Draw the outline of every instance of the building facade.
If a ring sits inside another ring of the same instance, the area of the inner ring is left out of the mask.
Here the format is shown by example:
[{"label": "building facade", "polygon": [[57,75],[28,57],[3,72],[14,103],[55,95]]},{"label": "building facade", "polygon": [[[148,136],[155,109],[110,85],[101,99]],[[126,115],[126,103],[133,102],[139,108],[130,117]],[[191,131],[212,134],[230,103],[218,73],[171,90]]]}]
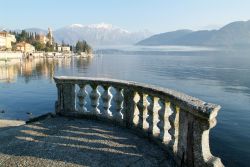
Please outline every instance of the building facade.
[{"label": "building facade", "polygon": [[44,35],[40,35],[39,34],[38,39],[41,44],[46,44],[48,41],[47,37]]},{"label": "building facade", "polygon": [[68,46],[62,46],[61,49],[62,52],[70,52],[70,47]]},{"label": "building facade", "polygon": [[62,46],[61,45],[57,45],[56,51],[57,50],[59,52],[63,51],[62,50]]},{"label": "building facade", "polygon": [[14,35],[8,33],[8,32],[3,31],[1,32],[0,33],[0,48],[5,49],[11,50],[12,48],[12,43],[15,43],[16,41],[16,39]]},{"label": "building facade", "polygon": [[4,48],[6,44],[6,40],[5,37],[0,36],[0,48]]},{"label": "building facade", "polygon": [[16,50],[19,51],[26,53],[31,53],[35,51],[35,47],[32,45],[28,43],[24,42],[19,42],[21,43],[17,43],[16,46]]},{"label": "building facade", "polygon": [[50,43],[48,44],[53,45],[53,38],[52,29],[50,28],[48,28],[48,34],[47,35],[43,35],[43,34],[38,35],[38,39],[40,43],[45,44]]}]

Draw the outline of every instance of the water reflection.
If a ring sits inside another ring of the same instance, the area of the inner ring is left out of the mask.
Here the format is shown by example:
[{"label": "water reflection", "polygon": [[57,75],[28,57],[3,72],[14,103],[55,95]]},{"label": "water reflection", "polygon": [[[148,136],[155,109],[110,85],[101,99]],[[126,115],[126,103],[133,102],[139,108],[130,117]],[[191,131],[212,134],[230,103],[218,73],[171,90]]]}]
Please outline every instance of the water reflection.
[{"label": "water reflection", "polygon": [[69,58],[47,58],[25,59],[14,59],[7,61],[0,61],[0,82],[7,83],[16,82],[18,77],[20,77],[24,78],[25,82],[25,83],[29,83],[31,80],[36,79],[40,79],[44,77],[48,78],[48,79],[52,80],[55,74],[55,71],[59,69],[74,69],[75,66],[78,70],[83,69],[81,68],[87,69],[90,63],[92,58],[82,58],[73,57]]},{"label": "water reflection", "polygon": [[9,83],[11,82],[15,82],[18,75],[19,72],[20,74],[20,68],[21,60],[17,59],[12,59],[14,60],[6,61],[0,61],[0,82],[5,82]]}]

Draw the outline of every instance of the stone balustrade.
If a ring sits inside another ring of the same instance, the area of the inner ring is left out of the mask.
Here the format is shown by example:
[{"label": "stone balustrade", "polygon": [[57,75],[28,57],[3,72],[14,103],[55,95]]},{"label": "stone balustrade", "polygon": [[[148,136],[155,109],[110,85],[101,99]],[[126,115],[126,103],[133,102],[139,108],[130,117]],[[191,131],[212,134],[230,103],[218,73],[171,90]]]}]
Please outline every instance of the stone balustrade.
[{"label": "stone balustrade", "polygon": [[219,158],[213,156],[210,151],[209,140],[209,132],[216,124],[216,116],[221,106],[204,102],[196,98],[171,90],[133,82],[110,79],[75,77],[60,76],[54,78],[58,91],[58,99],[56,103],[56,113],[65,116],[102,120],[111,122],[131,129],[151,139],[157,143],[163,148],[167,150],[169,154],[173,156],[176,162],[180,166],[193,166],[197,167],[204,166],[224,166]]}]

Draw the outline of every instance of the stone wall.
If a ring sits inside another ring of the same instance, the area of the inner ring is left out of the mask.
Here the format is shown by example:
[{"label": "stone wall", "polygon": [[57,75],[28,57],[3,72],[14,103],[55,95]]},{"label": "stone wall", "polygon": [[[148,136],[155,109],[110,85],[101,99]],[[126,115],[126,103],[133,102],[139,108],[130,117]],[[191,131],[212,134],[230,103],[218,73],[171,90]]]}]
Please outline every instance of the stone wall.
[{"label": "stone wall", "polygon": [[21,59],[23,57],[23,53],[21,52],[0,52],[0,59]]}]

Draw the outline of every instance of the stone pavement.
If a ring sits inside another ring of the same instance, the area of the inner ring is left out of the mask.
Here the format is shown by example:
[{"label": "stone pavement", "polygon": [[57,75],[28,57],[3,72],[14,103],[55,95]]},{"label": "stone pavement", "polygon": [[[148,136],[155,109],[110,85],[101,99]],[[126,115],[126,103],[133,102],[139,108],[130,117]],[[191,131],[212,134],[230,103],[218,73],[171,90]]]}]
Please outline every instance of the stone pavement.
[{"label": "stone pavement", "polygon": [[94,167],[109,166],[174,166],[170,156],[156,145],[147,139],[138,136],[131,132],[130,130],[112,125],[90,120],[84,120],[60,117],[55,117],[32,123],[10,128],[0,128],[0,166],[7,166],[11,167],[15,166],[30,167],[34,166],[38,167],[43,166],[92,166]]},{"label": "stone pavement", "polygon": [[0,119],[0,129],[6,128],[5,129],[18,126],[26,124],[25,123],[25,121],[10,120],[4,120]]}]

